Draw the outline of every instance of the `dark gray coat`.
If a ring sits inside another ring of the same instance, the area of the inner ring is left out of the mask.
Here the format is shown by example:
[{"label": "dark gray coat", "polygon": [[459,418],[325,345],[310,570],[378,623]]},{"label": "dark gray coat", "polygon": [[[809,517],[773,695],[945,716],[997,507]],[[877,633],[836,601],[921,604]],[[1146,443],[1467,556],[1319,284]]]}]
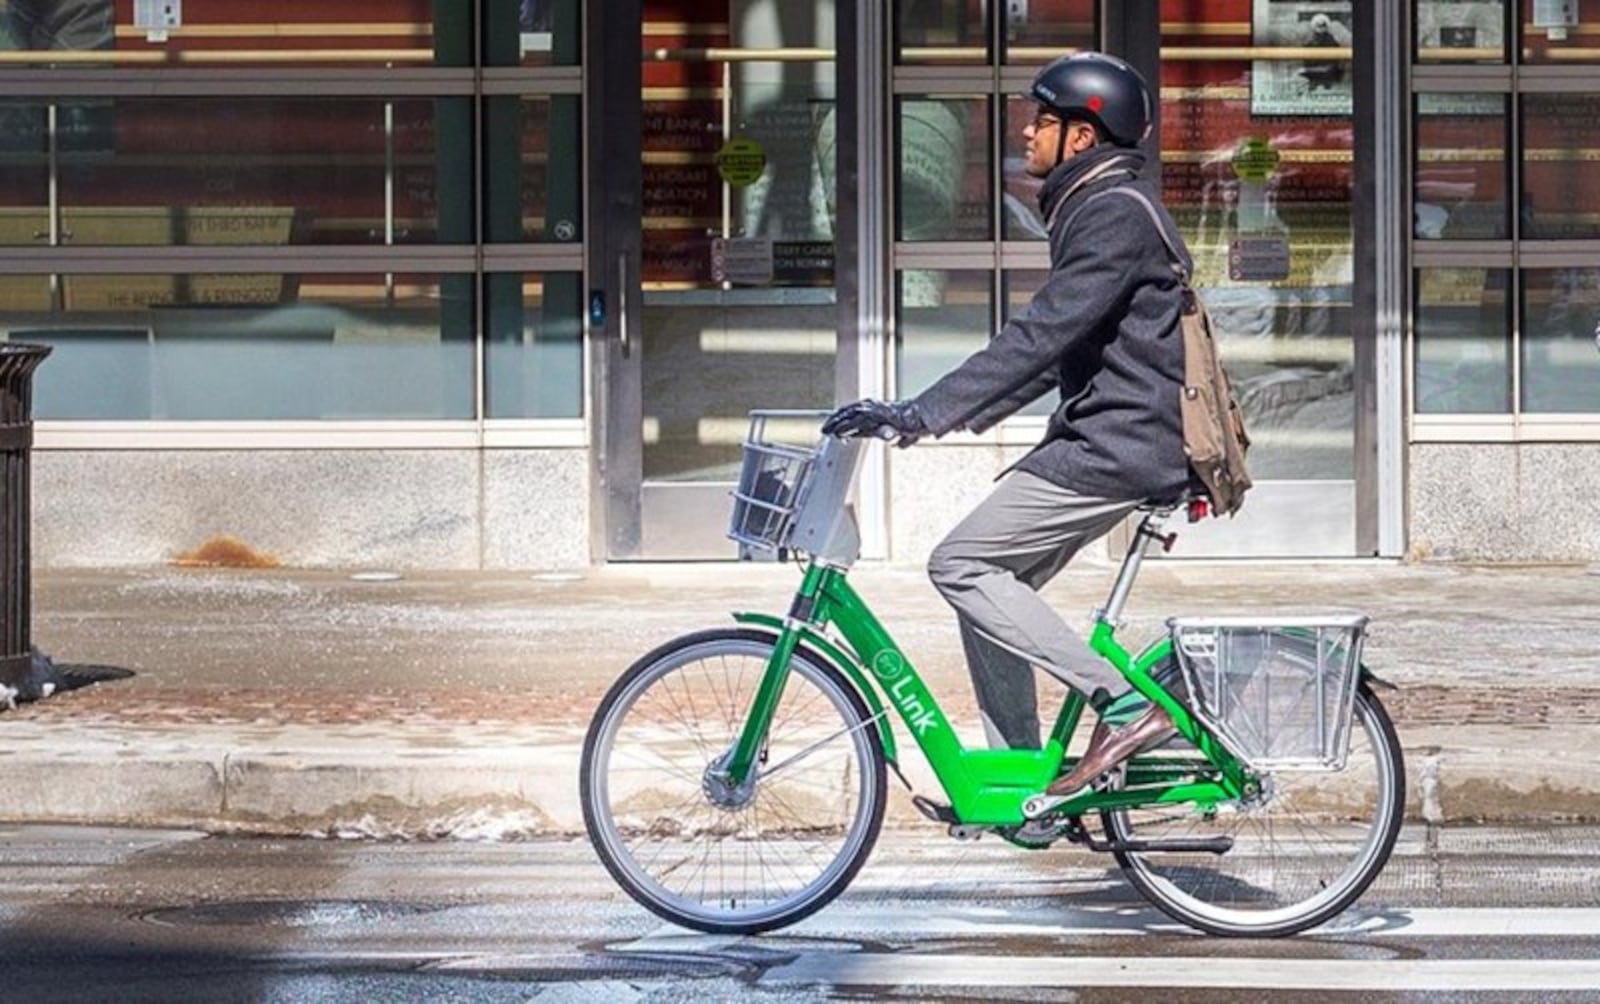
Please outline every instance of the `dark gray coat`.
[{"label": "dark gray coat", "polygon": [[935,436],[960,429],[982,432],[1054,388],[1061,396],[1042,442],[1015,466],[1073,491],[1110,498],[1169,500],[1190,484],[1178,403],[1185,365],[1179,317],[1183,290],[1170,264],[1170,255],[1146,210],[1137,200],[1119,194],[1102,197],[1073,217],[1084,200],[1116,184],[1133,184],[1154,203],[1192,271],[1188,254],[1153,185],[1116,170],[1067,194],[1073,183],[1111,156],[1131,156],[1133,171],[1144,163],[1141,154],[1109,147],[1097,147],[1055,168],[1039,196],[1047,221],[1065,195],[1050,235],[1052,271],[1027,308],[1009,320],[989,343],[914,399],[926,424]]}]

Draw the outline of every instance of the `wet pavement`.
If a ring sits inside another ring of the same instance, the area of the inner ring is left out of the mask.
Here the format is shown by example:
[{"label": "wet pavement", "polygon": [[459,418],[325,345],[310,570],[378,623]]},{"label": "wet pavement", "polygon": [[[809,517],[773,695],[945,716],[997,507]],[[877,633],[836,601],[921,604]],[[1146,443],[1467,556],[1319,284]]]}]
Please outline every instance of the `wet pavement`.
[{"label": "wet pavement", "polygon": [[1361,901],[1317,932],[1278,940],[1211,938],[1185,930],[1141,901],[1108,858],[1072,848],[1027,853],[991,839],[956,843],[934,829],[886,834],[850,890],[820,912],[790,929],[758,937],[699,935],[664,925],[619,892],[583,841],[392,843],[206,837],[195,832],[13,826],[0,828],[0,948],[7,998],[32,1001],[216,999],[295,1002],[374,999],[593,1001],[822,1000],[1149,1001],[1154,993],[1202,1001],[1388,1001],[1593,999],[1600,982],[1600,829],[1592,826],[1407,827],[1388,866]]},{"label": "wet pavement", "polygon": [[[583,731],[605,687],[637,656],[675,635],[731,623],[732,610],[784,611],[799,577],[793,565],[638,564],[547,574],[448,573],[374,579],[349,573],[158,568],[43,572],[34,578],[34,641],[61,662],[123,666],[136,674],[0,713],[0,753],[12,768],[0,802],[0,818],[196,827],[217,831],[449,835],[574,833],[580,830],[574,778]],[[1365,661],[1398,689],[1382,691],[1407,750],[1411,817],[1439,821],[1600,819],[1600,660],[1595,639],[1600,580],[1587,566],[1470,566],[1368,562],[1156,562],[1148,566],[1134,592],[1122,638],[1137,644],[1156,637],[1170,615],[1365,611],[1373,618]],[[969,744],[981,736],[952,618],[919,569],[866,564],[851,580],[898,639]],[[1115,569],[1102,561],[1063,573],[1044,594],[1081,628],[1109,590]],[[919,822],[902,795],[895,796],[890,825]],[[921,788],[932,780],[912,750],[907,772]],[[1046,683],[1045,706],[1060,693]]]}]

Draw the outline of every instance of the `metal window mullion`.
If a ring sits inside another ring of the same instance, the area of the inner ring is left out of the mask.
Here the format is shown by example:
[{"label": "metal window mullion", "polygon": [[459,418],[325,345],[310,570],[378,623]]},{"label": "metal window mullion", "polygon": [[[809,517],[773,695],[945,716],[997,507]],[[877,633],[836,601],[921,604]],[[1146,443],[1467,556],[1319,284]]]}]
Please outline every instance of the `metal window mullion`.
[{"label": "metal window mullion", "polygon": [[[473,181],[473,288],[475,295],[473,311],[475,335],[474,340],[474,414],[478,449],[484,446],[487,415],[487,378],[488,352],[487,303],[489,278],[485,269],[486,211],[485,174],[483,153],[487,138],[484,122],[488,107],[485,99],[484,0],[473,0],[472,20],[473,78],[472,110],[473,148],[471,155],[474,159],[471,174]],[[484,564],[484,550],[487,546],[486,535],[480,533],[480,566]],[[479,487],[483,491],[483,480],[480,476]]]},{"label": "metal window mullion", "polygon": [[246,96],[269,97],[414,97],[471,95],[476,87],[473,70],[454,68],[406,70],[379,70],[333,71],[308,68],[271,70],[154,70],[134,72],[105,71],[88,73],[0,70],[0,90],[9,98],[152,98]]},{"label": "metal window mullion", "polygon": [[1523,184],[1523,156],[1525,148],[1520,83],[1520,23],[1518,33],[1514,40],[1508,104],[1508,122],[1506,135],[1508,179],[1508,209],[1510,213],[1510,268],[1508,276],[1508,300],[1510,315],[1511,413],[1513,440],[1520,438],[1522,365],[1521,331],[1522,325],[1522,264],[1521,259]]},{"label": "metal window mullion", "polygon": [[[52,248],[61,246],[61,216],[59,171],[60,167],[59,148],[57,133],[57,104],[51,101],[46,108],[47,179],[47,245]],[[51,310],[60,310],[64,308],[64,297],[60,274],[52,272],[47,280]]]},{"label": "metal window mullion", "polygon": [[168,274],[178,275],[277,272],[300,274],[318,274],[406,272],[469,273],[475,268],[475,249],[469,245],[413,246],[264,246],[166,245],[39,248],[0,248],[0,273],[13,275]]}]

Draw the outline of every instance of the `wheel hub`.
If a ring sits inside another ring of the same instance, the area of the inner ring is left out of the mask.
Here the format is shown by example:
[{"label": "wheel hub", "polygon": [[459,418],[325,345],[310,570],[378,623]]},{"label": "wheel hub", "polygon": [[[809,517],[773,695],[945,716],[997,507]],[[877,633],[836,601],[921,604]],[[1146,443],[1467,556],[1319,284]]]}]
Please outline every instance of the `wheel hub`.
[{"label": "wheel hub", "polygon": [[748,806],[754,797],[758,772],[752,771],[743,784],[734,784],[726,769],[727,754],[723,754],[709,763],[703,775],[702,788],[709,801],[719,808],[730,811],[742,810]]}]

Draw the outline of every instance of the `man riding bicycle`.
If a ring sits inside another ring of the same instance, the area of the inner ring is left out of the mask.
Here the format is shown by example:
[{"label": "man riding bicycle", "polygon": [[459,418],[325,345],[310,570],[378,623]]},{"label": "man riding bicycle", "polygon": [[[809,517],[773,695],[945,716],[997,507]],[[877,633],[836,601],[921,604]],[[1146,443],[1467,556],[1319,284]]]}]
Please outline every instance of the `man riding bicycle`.
[{"label": "man riding bicycle", "polygon": [[[1099,714],[1131,690],[1124,676],[1102,659],[1036,594],[1080,548],[1104,535],[1142,503],[1175,501],[1192,485],[1179,406],[1186,364],[1180,322],[1185,296],[1163,236],[1140,201],[1125,197],[1094,199],[1114,186],[1129,186],[1159,208],[1159,191],[1140,176],[1147,158],[1137,148],[1152,124],[1152,92],[1134,68],[1108,55],[1081,53],[1055,60],[1037,74],[1029,91],[1039,110],[1025,129],[1028,173],[1044,180],[1038,199],[1049,233],[1052,268],[1034,299],[981,349],[916,397],[898,401],[861,400],[835,411],[822,428],[831,435],[887,435],[903,446],[958,430],[982,432],[1052,390],[1061,396],[1040,443],[1002,476],[992,494],[950,532],[930,556],[929,577],[957,613],[964,649],[991,743],[1038,749],[1040,738],[1033,666],[1041,666],[1083,694]],[[1168,714],[1154,705],[1132,722],[1114,731],[1101,722],[1075,769],[1049,785],[1050,796],[1072,797],[1129,756],[1167,739],[1174,731]],[[1187,269],[1190,257],[1164,209],[1157,210]]]}]

